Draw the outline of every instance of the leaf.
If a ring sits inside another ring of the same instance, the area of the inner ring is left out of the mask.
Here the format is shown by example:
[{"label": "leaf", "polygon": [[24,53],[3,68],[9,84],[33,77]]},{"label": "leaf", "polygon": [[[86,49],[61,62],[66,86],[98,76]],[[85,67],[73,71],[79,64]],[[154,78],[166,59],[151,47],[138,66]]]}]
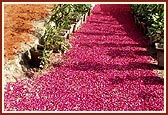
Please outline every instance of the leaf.
[{"label": "leaf", "polygon": [[156,33],[161,33],[159,34],[163,33],[159,30],[157,30]]}]

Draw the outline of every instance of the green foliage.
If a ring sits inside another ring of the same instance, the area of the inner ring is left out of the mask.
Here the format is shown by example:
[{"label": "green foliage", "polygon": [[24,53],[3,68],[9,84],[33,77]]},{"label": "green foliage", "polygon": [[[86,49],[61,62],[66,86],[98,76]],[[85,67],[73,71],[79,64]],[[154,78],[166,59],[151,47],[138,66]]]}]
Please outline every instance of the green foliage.
[{"label": "green foliage", "polygon": [[70,44],[65,40],[66,39],[58,35],[57,34],[57,33],[53,27],[49,26],[48,26],[43,37],[44,39],[44,49],[47,50],[53,50],[53,52],[59,52],[64,53],[67,49],[68,51],[68,49],[70,46]]},{"label": "green foliage", "polygon": [[154,42],[160,42],[160,40],[163,44],[164,39],[163,41],[164,37],[164,22],[163,18],[159,18],[161,17],[156,13],[156,14],[152,16],[153,20],[153,22],[149,28],[147,28],[151,31],[148,33],[148,36],[153,38]]},{"label": "green foliage", "polygon": [[[46,68],[47,67],[50,61],[49,59],[51,54],[54,52],[57,53],[65,53],[70,47],[72,45],[61,36],[58,35],[63,31],[63,29],[68,27],[72,22],[72,20],[79,20],[83,14],[84,14],[90,10],[91,6],[92,5],[86,4],[59,4],[54,6],[52,10],[52,14],[50,19],[46,26],[46,29],[44,34],[42,38],[43,40],[42,45],[43,43],[44,48],[42,51],[42,56],[39,58],[42,59],[41,68],[43,68],[43,64]],[[51,25],[51,23],[54,23],[54,26]]]},{"label": "green foliage", "polygon": [[[40,64],[40,68],[44,68],[48,67],[50,60],[49,60],[51,53],[52,55],[52,50],[48,50],[44,49],[42,52],[42,56],[38,58],[42,59],[41,63]],[[44,66],[43,67],[43,65],[44,65]]]},{"label": "green foliage", "polygon": [[90,4],[73,4],[72,7],[72,12],[69,13],[69,19],[74,19],[79,20],[81,16],[90,10],[91,6]]},{"label": "green foliage", "polygon": [[53,13],[49,21],[50,22],[54,22],[55,24],[55,28],[57,31],[57,33],[59,33],[61,29],[68,27],[68,24],[69,26],[72,22],[72,19],[79,20],[81,16],[90,10],[91,6],[90,4],[58,4],[57,6],[56,4],[52,10]]},{"label": "green foliage", "polygon": [[69,42],[65,40],[65,38],[58,36],[53,27],[49,26],[48,26],[43,36],[44,42],[43,46],[44,48],[42,52],[42,57],[39,58],[43,60],[42,66],[43,64],[46,68],[47,67],[50,61],[49,59],[51,54],[54,52],[57,53],[65,53],[70,47],[71,46]]},{"label": "green foliage", "polygon": [[56,6],[54,6],[54,8],[52,10],[53,14],[50,19],[49,22],[54,22],[55,24],[56,29],[55,27],[56,31],[57,29],[57,33],[59,33],[59,31],[63,28],[67,27],[70,23],[70,20],[68,19],[68,15],[71,11],[71,5],[65,4],[60,4]]},{"label": "green foliage", "polygon": [[149,31],[147,34],[147,36],[152,38],[153,40],[153,42],[159,42],[163,43],[164,41],[164,5],[162,4],[132,4],[131,7],[133,14],[137,16],[138,18],[139,16],[140,21],[144,22],[146,23],[148,27],[147,27]]}]

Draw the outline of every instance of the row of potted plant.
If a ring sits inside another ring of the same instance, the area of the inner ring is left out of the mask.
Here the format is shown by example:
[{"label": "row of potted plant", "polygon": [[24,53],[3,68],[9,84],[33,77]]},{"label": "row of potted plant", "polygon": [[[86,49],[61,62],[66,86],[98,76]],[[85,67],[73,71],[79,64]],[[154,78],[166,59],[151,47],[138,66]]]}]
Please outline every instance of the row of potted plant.
[{"label": "row of potted plant", "polygon": [[164,4],[131,4],[132,13],[134,17],[135,23],[137,23],[142,31],[146,37],[150,39],[150,44],[156,48],[157,54],[158,65],[162,67],[164,66]]},{"label": "row of potted plant", "polygon": [[50,62],[50,57],[52,53],[65,53],[71,46],[72,45],[68,42],[69,36],[69,35],[78,29],[82,23],[86,21],[86,17],[90,14],[91,6],[90,4],[58,4],[53,7],[51,16],[49,20],[45,26],[46,27],[44,35],[41,38],[38,45],[37,45],[31,49],[30,48],[29,54],[31,58],[29,59],[30,65],[32,65],[33,67],[42,68],[40,69],[44,68],[48,67],[48,66]]}]

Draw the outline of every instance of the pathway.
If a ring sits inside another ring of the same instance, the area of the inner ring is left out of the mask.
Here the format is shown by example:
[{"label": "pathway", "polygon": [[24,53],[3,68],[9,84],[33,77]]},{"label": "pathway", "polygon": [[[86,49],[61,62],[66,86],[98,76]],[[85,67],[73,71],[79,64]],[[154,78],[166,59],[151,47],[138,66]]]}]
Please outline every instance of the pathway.
[{"label": "pathway", "polygon": [[148,42],[141,33],[134,23],[130,13],[130,9],[128,5],[96,5],[91,15],[78,31],[74,33],[75,39],[71,40],[72,45],[72,49],[64,55],[68,57],[68,59],[61,67],[55,67],[53,71],[39,78],[32,80],[23,80],[22,82],[10,83],[7,85],[5,95],[5,110],[15,110],[19,111],[26,110],[36,110],[40,111],[44,110],[49,111],[102,111],[100,110],[109,111],[121,111],[125,110],[130,111],[141,111],[156,110],[160,111],[164,109],[164,86],[163,79],[159,79],[158,75],[152,71],[156,67],[151,63],[152,57],[147,52],[146,47],[148,46]]}]

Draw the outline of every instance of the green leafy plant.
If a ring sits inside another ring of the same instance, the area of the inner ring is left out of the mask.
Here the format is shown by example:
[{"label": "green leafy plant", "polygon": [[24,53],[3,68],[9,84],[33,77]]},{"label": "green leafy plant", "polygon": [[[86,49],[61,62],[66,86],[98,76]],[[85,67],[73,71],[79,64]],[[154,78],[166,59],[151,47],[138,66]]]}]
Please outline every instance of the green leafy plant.
[{"label": "green leafy plant", "polygon": [[153,20],[154,20],[153,24],[151,24],[150,28],[149,26],[150,33],[149,31],[148,36],[153,38],[153,42],[157,42],[164,43],[164,21],[162,17],[161,19],[159,15],[158,17],[158,14],[154,15],[153,16]]},{"label": "green leafy plant", "polygon": [[43,68],[43,66],[47,67],[50,61],[49,59],[51,54],[54,52],[55,53],[65,53],[70,47],[71,46],[69,42],[65,40],[65,38],[58,36],[56,32],[53,27],[49,26],[47,26],[47,28],[43,36],[43,46],[44,48],[42,52],[42,56],[39,58],[42,59],[42,63],[41,63],[40,67]]},{"label": "green leafy plant", "polygon": [[146,25],[148,29],[148,32],[146,36],[152,38],[153,40],[153,42],[158,42],[163,44],[164,42],[164,5],[162,4],[132,4],[131,6],[130,4],[133,14],[135,15],[139,18],[140,22],[144,22]]},{"label": "green leafy plant", "polygon": [[[42,59],[40,67],[43,68],[43,66],[47,67],[50,61],[49,59],[51,54],[54,53],[65,53],[71,46],[71,44],[64,38],[58,35],[63,31],[63,29],[68,27],[72,22],[72,19],[76,21],[80,19],[84,14],[90,10],[91,6],[92,5],[86,4],[58,4],[53,6],[52,12],[53,12],[51,17],[48,23],[47,23],[45,32],[42,38],[42,44],[44,47],[43,51],[42,52],[42,56],[38,58]],[[50,23],[54,23],[55,26],[50,25]]]},{"label": "green leafy plant", "polygon": [[74,20],[77,21],[81,18],[81,16],[90,10],[91,6],[90,4],[57,4],[59,5],[55,5],[53,9],[52,8],[53,13],[49,21],[50,22],[54,22],[55,24],[55,28],[57,31],[57,33],[59,33],[61,29],[68,27]]},{"label": "green leafy plant", "polygon": [[51,59],[49,59],[53,51],[52,50],[48,50],[44,49],[42,52],[42,56],[40,57],[39,58],[43,61],[40,62],[40,66],[39,67],[43,69],[43,68],[47,68],[49,64],[50,60]]},{"label": "green leafy plant", "polygon": [[68,18],[68,14],[70,13],[71,9],[71,5],[65,4],[59,4],[55,6],[54,7],[52,10],[53,13],[49,21],[50,22],[54,22],[55,24],[55,28],[57,33],[59,33],[59,31],[63,28],[67,27],[70,23],[69,19]]}]

